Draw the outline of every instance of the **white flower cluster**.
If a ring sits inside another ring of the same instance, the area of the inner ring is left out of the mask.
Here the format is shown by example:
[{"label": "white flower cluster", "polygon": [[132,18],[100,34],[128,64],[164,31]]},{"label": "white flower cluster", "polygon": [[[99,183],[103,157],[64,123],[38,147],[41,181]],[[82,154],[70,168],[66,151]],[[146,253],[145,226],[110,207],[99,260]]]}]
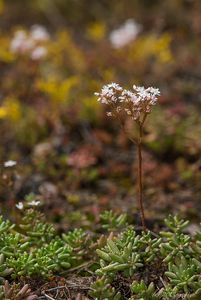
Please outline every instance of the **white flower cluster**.
[{"label": "white flower cluster", "polygon": [[50,36],[46,28],[40,25],[33,25],[29,33],[23,30],[17,30],[14,35],[13,39],[11,40],[10,47],[10,51],[17,54],[29,54],[31,58],[31,59],[36,60],[43,58],[47,55],[47,48],[42,44],[45,42],[49,40]]},{"label": "white flower cluster", "polygon": [[151,107],[157,103],[158,97],[160,93],[159,89],[151,87],[145,88],[141,86],[133,86],[133,91],[123,89],[120,85],[115,83],[110,83],[112,84],[104,85],[100,93],[95,93],[96,96],[98,96],[98,101],[109,106],[110,110],[107,113],[108,116],[112,116],[116,117],[119,114],[124,112],[134,120],[140,120],[146,115],[151,112]]},{"label": "white flower cluster", "polygon": [[20,202],[16,204],[16,207],[20,210],[21,210],[25,207],[24,206],[22,202]]},{"label": "white flower cluster", "polygon": [[[36,201],[34,200],[32,201],[27,203],[28,206],[33,206],[31,207],[38,206],[40,205],[40,201]],[[24,204],[21,202],[20,202],[16,204],[16,207],[20,210],[24,209]]]},{"label": "white flower cluster", "polygon": [[113,30],[110,34],[109,39],[113,47],[117,49],[125,46],[134,40],[135,40],[140,31],[142,26],[135,22],[136,21],[132,19],[128,19],[122,26],[117,29]]},{"label": "white flower cluster", "polygon": [[7,168],[13,167],[16,166],[17,162],[12,160],[7,160],[9,161],[4,162],[4,167]]},{"label": "white flower cluster", "polygon": [[99,97],[98,100],[99,101],[104,104],[109,104],[118,102],[120,96],[121,96],[123,89],[120,85],[115,83],[110,83],[112,84],[104,85],[101,91],[101,93],[95,93],[95,95]]}]

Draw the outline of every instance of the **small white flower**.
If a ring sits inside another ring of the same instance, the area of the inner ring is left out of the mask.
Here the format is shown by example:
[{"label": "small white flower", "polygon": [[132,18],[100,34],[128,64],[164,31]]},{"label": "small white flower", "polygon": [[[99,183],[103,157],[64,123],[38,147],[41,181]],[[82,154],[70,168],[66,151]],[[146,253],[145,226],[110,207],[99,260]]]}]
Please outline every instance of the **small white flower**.
[{"label": "small white flower", "polygon": [[22,202],[18,202],[20,203],[16,204],[16,207],[20,210],[21,210],[25,207],[24,206]]},{"label": "small white flower", "polygon": [[122,87],[118,84],[113,82],[109,84],[106,86],[106,87],[110,89],[112,88],[113,89],[120,91],[122,91]]},{"label": "small white flower", "polygon": [[10,51],[14,53],[25,53],[29,51],[34,47],[34,43],[32,39],[28,37],[26,32],[22,30],[17,30],[19,31],[16,31],[12,40],[11,39],[10,47]]},{"label": "small white flower", "polygon": [[131,42],[131,41],[135,40],[137,36],[141,30],[142,26],[137,23],[136,22],[136,21],[132,19],[128,19],[122,26],[117,29],[112,31],[110,34],[109,39],[113,47],[117,49],[125,46]]},{"label": "small white flower", "polygon": [[38,206],[40,203],[40,201],[36,201],[34,200],[30,202],[27,204],[30,206]]},{"label": "small white flower", "polygon": [[44,26],[38,25],[36,24],[31,27],[31,38],[36,41],[45,41],[49,40],[50,36],[47,30]]},{"label": "small white flower", "polygon": [[120,96],[123,89],[119,84],[113,82],[111,83],[103,86],[100,93],[95,93],[96,96],[98,96],[98,101],[99,101],[104,104],[108,104],[115,103],[120,100],[119,96]]},{"label": "small white flower", "polygon": [[110,117],[112,116],[112,112],[107,112],[106,115]]},{"label": "small white flower", "polygon": [[9,161],[4,162],[4,167],[6,167],[6,168],[15,166],[17,163],[18,162],[11,160],[7,160]]},{"label": "small white flower", "polygon": [[14,36],[10,44],[10,51],[17,54],[29,54],[33,60],[37,60],[42,58],[47,55],[47,50],[45,47],[41,46],[41,43],[47,41],[50,37],[45,27],[38,25],[34,25],[33,27],[32,25],[30,32],[27,32],[23,30],[17,30],[14,34]]},{"label": "small white flower", "polygon": [[17,52],[21,46],[24,41],[26,40],[27,36],[26,37],[26,32],[22,30],[17,30],[19,31],[16,31],[12,40],[11,41],[10,46],[10,50],[13,52]]},{"label": "small white flower", "polygon": [[45,57],[47,54],[47,50],[46,48],[42,46],[39,46],[35,48],[31,53],[31,59],[34,60],[40,60],[40,59]]},{"label": "small white flower", "polygon": [[160,90],[157,88],[149,87],[147,90],[154,96],[160,96]]}]

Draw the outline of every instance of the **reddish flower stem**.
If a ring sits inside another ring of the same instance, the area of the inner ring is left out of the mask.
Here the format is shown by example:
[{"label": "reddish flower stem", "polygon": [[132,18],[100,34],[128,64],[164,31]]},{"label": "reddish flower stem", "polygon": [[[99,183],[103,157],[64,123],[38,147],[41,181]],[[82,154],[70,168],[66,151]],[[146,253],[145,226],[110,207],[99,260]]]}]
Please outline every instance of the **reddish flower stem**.
[{"label": "reddish flower stem", "polygon": [[142,226],[144,231],[146,231],[145,218],[143,202],[143,198],[142,191],[143,193],[142,175],[142,140],[143,130],[143,126],[140,122],[139,127],[139,138],[137,142],[138,160],[138,204],[140,212]]}]

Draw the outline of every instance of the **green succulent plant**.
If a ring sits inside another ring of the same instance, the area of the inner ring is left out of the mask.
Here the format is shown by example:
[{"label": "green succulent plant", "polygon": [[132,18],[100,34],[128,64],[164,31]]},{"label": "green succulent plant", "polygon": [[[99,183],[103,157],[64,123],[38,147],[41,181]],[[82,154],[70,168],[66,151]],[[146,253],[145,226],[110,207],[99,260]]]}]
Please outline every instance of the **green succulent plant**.
[{"label": "green succulent plant", "polygon": [[4,220],[2,216],[0,216],[0,236],[2,233],[6,233],[11,231],[15,226],[14,224],[10,224],[12,223],[8,220]]},{"label": "green succulent plant", "polygon": [[174,258],[177,256],[180,257],[181,255],[184,256],[189,257],[192,255],[192,251],[190,245],[191,241],[191,237],[188,235],[183,233],[183,231],[188,224],[189,222],[181,219],[177,216],[169,216],[166,220],[165,218],[165,223],[167,226],[171,231],[164,232],[164,231],[159,233],[164,239],[160,246],[162,256],[165,257],[163,261],[165,262],[169,262]]},{"label": "green succulent plant", "polygon": [[[119,225],[112,223],[111,228],[115,230],[108,235],[101,235],[95,232],[91,235],[82,229],[77,229],[58,235],[50,224],[46,223],[43,215],[33,209],[23,209],[22,214],[22,219],[17,226],[9,221],[5,221],[0,216],[0,226],[2,230],[0,234],[0,283],[4,282],[4,277],[9,276],[14,279],[40,276],[46,278],[77,268],[84,275],[86,271],[101,276],[92,285],[88,295],[94,299],[121,299],[121,294],[114,289],[115,280],[120,279],[129,282],[136,278],[130,288],[130,300],[138,299],[145,300],[175,300],[181,297],[185,299],[194,300],[200,299],[201,291],[201,232],[193,236],[183,232],[188,223],[176,217],[168,217],[165,222],[169,230],[161,232],[159,237],[148,230],[137,234],[133,227],[125,225],[124,229]],[[147,275],[154,264],[162,266],[157,276],[159,281],[163,283],[163,287],[149,281]],[[9,299],[13,300],[21,295],[19,287],[16,286]],[[5,298],[5,287],[1,285],[0,290],[0,300]],[[30,300],[33,295],[25,294],[23,299]],[[94,255],[95,248],[99,259]],[[81,299],[86,296],[78,294]],[[113,214],[108,213],[106,219]]]},{"label": "green succulent plant", "polygon": [[169,300],[173,299],[171,300],[175,299],[175,296],[176,298],[179,292],[179,290],[177,286],[173,287],[170,285],[166,283],[165,282],[165,287],[163,288],[159,291],[159,295],[161,295],[161,298],[165,300]]},{"label": "green succulent plant", "polygon": [[143,266],[141,259],[140,254],[138,254],[136,250],[139,238],[140,237],[136,236],[134,230],[132,238],[129,234],[130,230],[129,228],[128,237],[126,237],[126,233],[118,236],[116,240],[108,239],[106,246],[102,249],[97,249],[96,251],[99,257],[101,258],[100,263],[100,268],[95,272],[99,275],[109,274],[109,276],[113,275],[118,272],[122,272],[126,276],[132,276],[137,269]]},{"label": "green succulent plant", "polygon": [[[195,240],[195,242],[191,244],[191,246],[193,250],[197,255],[201,256],[201,229],[200,231],[196,233]],[[201,228],[201,223],[200,225],[200,230]]]},{"label": "green succulent plant", "polygon": [[48,224],[48,223],[44,221],[44,215],[32,208],[25,211],[25,214],[22,219],[19,225],[20,230],[28,237],[28,241],[33,245],[35,244],[40,245],[44,244],[45,242],[49,242],[53,238],[55,234],[55,230],[52,224]]},{"label": "green succulent plant", "polygon": [[[17,257],[18,256],[27,249],[29,248],[29,243],[26,237],[21,234],[17,232],[7,233],[6,234],[5,232],[0,235],[0,242],[1,252],[7,257],[13,256]],[[17,248],[17,252],[16,250]]]},{"label": "green succulent plant", "polygon": [[[134,281],[131,285],[131,292],[138,297],[137,299],[144,300],[144,299],[149,300],[159,300],[160,298],[161,297],[157,296],[153,282],[151,283],[147,286],[142,279],[140,282]],[[133,297],[131,297],[130,300],[133,300],[137,298]]]},{"label": "green succulent plant", "polygon": [[120,292],[116,292],[114,287],[112,287],[108,278],[102,277],[100,278],[99,278],[91,285],[89,295],[94,298],[92,299],[103,300],[120,300],[121,298],[121,296]]},{"label": "green succulent plant", "polygon": [[5,258],[4,254],[0,254],[0,278],[3,277],[9,276],[13,271],[13,269],[12,268],[8,268],[7,264],[5,262]]},{"label": "green succulent plant", "polygon": [[19,253],[21,254],[16,257],[12,256],[8,258],[7,257],[6,263],[9,267],[13,269],[12,276],[14,278],[16,278],[22,276],[29,276],[33,274],[35,259],[33,253],[23,252],[25,253]]},{"label": "green succulent plant", "polygon": [[150,263],[152,261],[157,258],[158,259],[160,255],[159,250],[159,246],[160,246],[162,242],[162,238],[153,238],[153,237],[150,231],[146,232],[143,232],[142,235],[139,240],[139,244],[138,251],[140,252],[144,262],[146,263]]},{"label": "green succulent plant", "polygon": [[170,280],[170,284],[174,287],[177,287],[179,291],[180,290],[187,294],[189,294],[192,290],[196,290],[200,288],[201,288],[200,267],[195,260],[192,259],[188,260],[183,256],[182,256],[178,259],[177,259],[175,263],[169,263],[168,267],[168,271],[165,272],[165,274],[168,278]]},{"label": "green succulent plant", "polygon": [[87,235],[85,231],[82,229],[77,229],[77,228],[73,230],[68,232],[69,233],[63,233],[62,235],[62,239],[69,245],[74,248],[79,248],[84,246],[86,239]]},{"label": "green succulent plant", "polygon": [[70,268],[76,260],[76,258],[73,254],[73,249],[72,247],[68,245],[64,245],[62,239],[58,238],[56,238],[46,245],[37,250],[36,255],[36,266],[34,267],[37,267],[39,272],[43,261],[44,264],[46,261],[46,265],[44,265],[44,269],[50,270],[53,271],[57,271]]},{"label": "green succulent plant", "polygon": [[182,219],[177,215],[173,216],[174,215],[169,215],[164,221],[166,225],[171,231],[175,233],[179,233],[183,232],[184,229],[188,226],[189,222],[187,219],[186,221]]},{"label": "green succulent plant", "polygon": [[110,210],[111,211],[105,211],[101,214],[100,215],[100,221],[103,228],[108,230],[113,231],[123,228],[127,225],[127,214],[118,214]]}]

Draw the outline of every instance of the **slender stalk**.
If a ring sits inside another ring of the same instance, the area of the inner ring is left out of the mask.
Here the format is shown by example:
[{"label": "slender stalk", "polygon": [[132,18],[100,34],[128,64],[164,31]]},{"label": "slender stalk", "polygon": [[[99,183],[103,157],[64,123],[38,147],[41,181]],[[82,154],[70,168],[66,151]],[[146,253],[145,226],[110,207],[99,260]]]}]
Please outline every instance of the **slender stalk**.
[{"label": "slender stalk", "polygon": [[145,230],[146,232],[145,218],[143,202],[143,198],[142,191],[143,193],[142,175],[142,140],[143,130],[143,126],[140,122],[139,124],[139,138],[137,142],[138,160],[138,204],[140,211],[141,220],[144,232]]}]

